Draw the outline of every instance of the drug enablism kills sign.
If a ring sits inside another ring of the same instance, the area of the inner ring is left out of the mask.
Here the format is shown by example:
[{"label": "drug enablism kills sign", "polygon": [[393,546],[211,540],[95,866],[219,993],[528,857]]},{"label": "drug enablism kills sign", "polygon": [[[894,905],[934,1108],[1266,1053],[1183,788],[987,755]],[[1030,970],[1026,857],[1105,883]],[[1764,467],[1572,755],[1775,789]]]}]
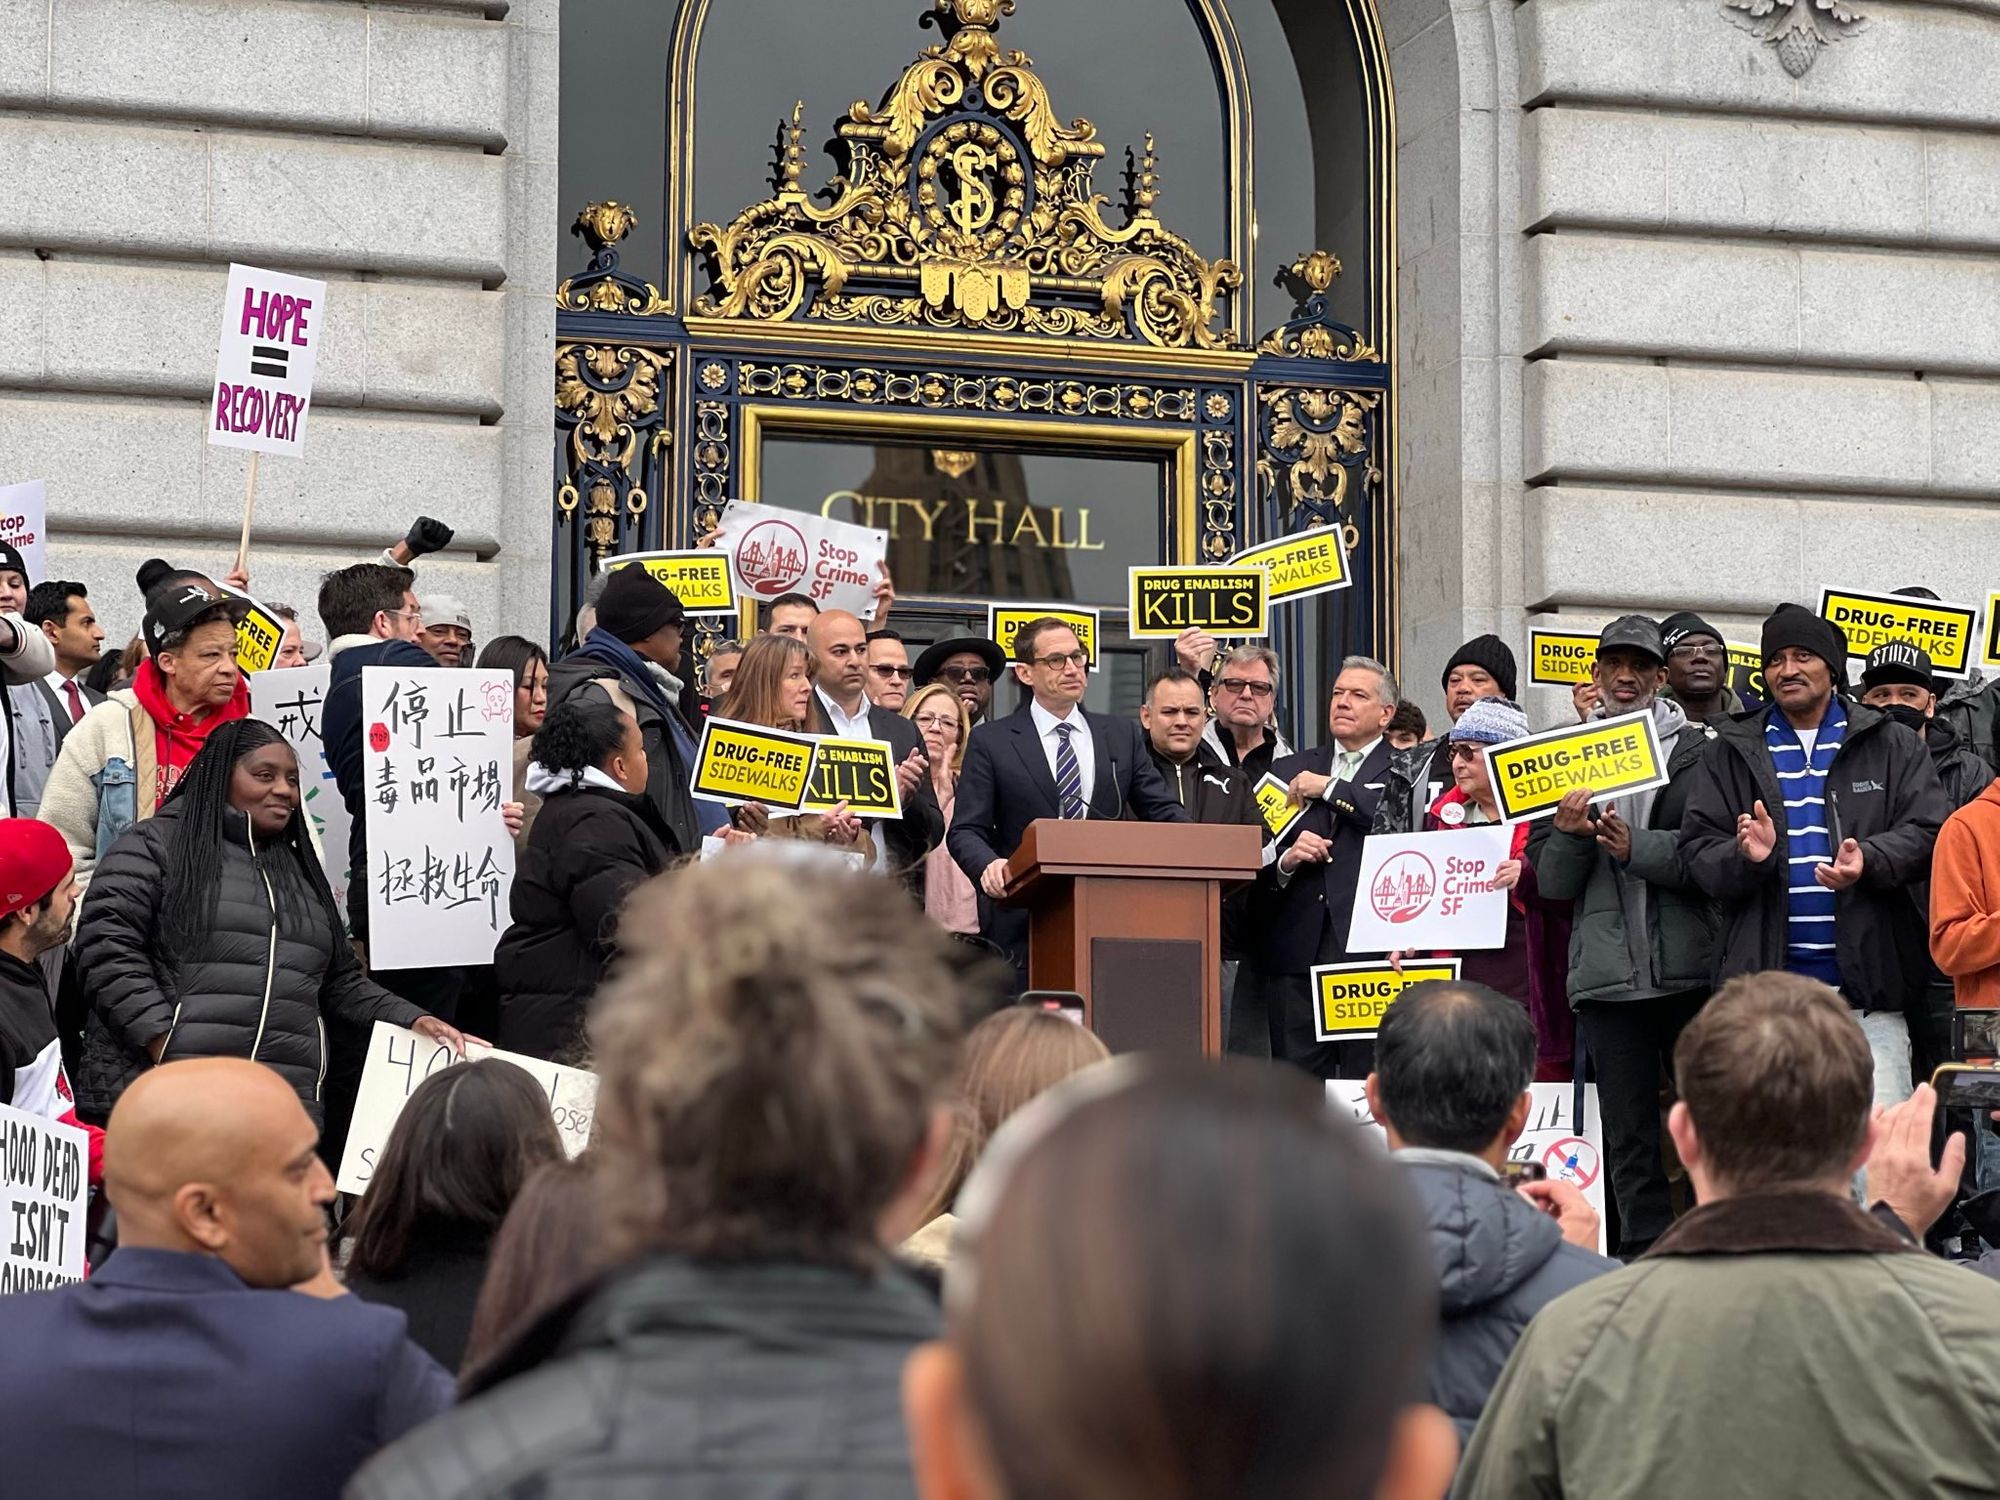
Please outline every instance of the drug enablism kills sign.
[{"label": "drug enablism kills sign", "polygon": [[232,263],[225,296],[208,438],[209,444],[292,456],[301,452],[325,310],[326,283]]},{"label": "drug enablism kills sign", "polygon": [[818,737],[711,717],[705,724],[691,780],[692,793],[728,803],[758,802],[775,809],[798,811],[807,798]]},{"label": "drug enablism kills sign", "polygon": [[89,1165],[88,1138],[84,1130],[0,1104],[0,1295],[49,1289],[80,1282],[84,1278]]},{"label": "drug enablism kills sign", "polygon": [[1727,686],[1748,706],[1759,706],[1767,701],[1766,685],[1764,680],[1762,655],[1760,647],[1736,643],[1725,643],[1728,671]]},{"label": "drug enablism kills sign", "polygon": [[1292,803],[1288,784],[1268,772],[1253,786],[1253,795],[1268,831],[1274,841],[1282,840],[1291,830],[1305,810],[1304,803]]},{"label": "drug enablism kills sign", "polygon": [[880,580],[888,543],[886,531],[823,518],[814,514],[743,501],[732,501],[723,512],[715,543],[731,561],[737,590],[759,602],[796,592],[811,598],[823,609],[845,609],[865,621],[872,620],[877,605],[873,590]]},{"label": "drug enablism kills sign", "polygon": [[345,922],[350,874],[351,819],[326,752],[322,731],[323,706],[330,686],[331,663],[325,662],[303,667],[270,670],[256,674],[249,682],[252,714],[276,728],[297,754],[303,808],[310,819],[337,909]]},{"label": "drug enablism kills sign", "polygon": [[1348,953],[1367,953],[1416,950],[1472,951],[1499,948],[1505,943],[1508,895],[1496,882],[1500,866],[1510,858],[1512,832],[1506,826],[1494,825],[1440,830],[1407,835],[1369,835],[1364,841],[1347,939]]},{"label": "drug enablism kills sign", "polygon": [[892,747],[885,742],[824,736],[817,737],[810,780],[800,812],[824,813],[845,802],[853,815],[868,819],[901,819],[902,809]]},{"label": "drug enablism kills sign", "polygon": [[37,479],[14,484],[0,485],[0,541],[12,547],[20,554],[27,569],[26,582],[32,585],[45,580],[46,487],[44,481]]},{"label": "drug enablism kills sign", "polygon": [[608,558],[601,566],[606,573],[628,565],[638,565],[675,594],[688,614],[733,614],[739,607],[729,557],[713,548],[690,550],[624,554]]},{"label": "drug enablism kills sign", "polygon": [[[1507,1160],[1511,1167],[1540,1167],[1549,1179],[1564,1181],[1577,1188],[1600,1218],[1599,1252],[1608,1254],[1608,1226],[1605,1221],[1606,1176],[1603,1170],[1603,1131],[1596,1083],[1584,1085],[1584,1120],[1576,1120],[1576,1085],[1569,1082],[1537,1082],[1530,1084],[1531,1106],[1524,1130],[1508,1149]],[[1330,1080],[1325,1084],[1329,1108],[1354,1121],[1386,1146],[1386,1133],[1368,1108],[1364,1080]]]},{"label": "drug enablism kills sign", "polygon": [[1348,587],[1352,581],[1347,571],[1339,526],[1323,526],[1247,548],[1229,558],[1230,567],[1261,567],[1268,574],[1267,599],[1273,605]]},{"label": "drug enablism kills sign", "polygon": [[1555,729],[1485,750],[1487,765],[1501,816],[1509,822],[1551,815],[1569,792],[1585,789],[1595,799],[1632,794],[1664,784],[1667,778],[1660,745],[1650,712],[1642,712]]},{"label": "drug enablism kills sign", "polygon": [[998,644],[1009,662],[1015,661],[1015,639],[1023,625],[1050,617],[1069,627],[1077,636],[1079,645],[1089,658],[1088,668],[1094,672],[1100,663],[1098,650],[1100,611],[1095,608],[1082,608],[1072,605],[1007,605],[989,604],[987,616],[987,636]]},{"label": "drug enablism kills sign", "polygon": [[2000,591],[1988,595],[1982,664],[1989,666],[2000,666]]},{"label": "drug enablism kills sign", "polygon": [[1268,572],[1262,567],[1217,566],[1134,566],[1128,572],[1129,637],[1133,639],[1172,639],[1189,629],[1200,629],[1214,635],[1236,638],[1262,637],[1268,633]]},{"label": "drug enablism kills sign", "polygon": [[1850,659],[1865,659],[1876,647],[1892,641],[1907,641],[1929,654],[1935,676],[1963,677],[1969,674],[1980,614],[1976,607],[1907,596],[1828,588],[1822,591],[1819,614],[1845,632]]},{"label": "drug enablism kills sign", "polygon": [[371,666],[362,672],[364,798],[368,851],[369,960],[375,970],[487,963],[510,920],[509,899],[516,852],[501,809],[511,799],[514,686],[511,672],[476,669],[407,669]]},{"label": "drug enablism kills sign", "polygon": [[598,1080],[593,1073],[468,1041],[463,1060],[448,1045],[380,1020],[374,1023],[355,1107],[336,1182],[339,1192],[358,1194],[365,1192],[396,1122],[413,1091],[430,1077],[465,1062],[494,1058],[519,1067],[534,1079],[549,1101],[550,1111],[568,1155],[576,1156],[587,1146],[593,1126]]},{"label": "drug enablism kills sign", "polygon": [[1576,633],[1537,629],[1530,629],[1530,683],[1538,685],[1569,687],[1592,680],[1592,668],[1597,654],[1599,637],[1595,634]]},{"label": "drug enablism kills sign", "polygon": [[1316,1038],[1321,1042],[1366,1040],[1376,1036],[1382,1016],[1396,996],[1415,983],[1432,980],[1457,980],[1460,976],[1460,960],[1405,961],[1400,972],[1381,962],[1346,963],[1316,966],[1309,971],[1315,1003]]}]

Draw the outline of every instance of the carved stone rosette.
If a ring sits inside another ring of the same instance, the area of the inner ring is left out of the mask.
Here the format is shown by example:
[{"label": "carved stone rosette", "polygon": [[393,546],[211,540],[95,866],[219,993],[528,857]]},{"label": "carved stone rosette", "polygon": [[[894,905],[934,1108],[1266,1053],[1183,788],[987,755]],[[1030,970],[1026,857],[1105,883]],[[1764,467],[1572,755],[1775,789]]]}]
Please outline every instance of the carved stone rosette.
[{"label": "carved stone rosette", "polygon": [[1128,165],[1123,224],[1107,223],[1093,173],[1105,150],[1089,120],[1060,121],[1030,57],[999,48],[993,29],[1014,8],[1003,0],[940,0],[935,13],[950,39],[923,52],[876,108],[857,101],[835,128],[840,168],[817,201],[804,187],[803,105],[794,107],[773,181],[775,197],[747,208],[728,224],[698,223],[688,238],[706,260],[713,286],[694,305],[696,315],[757,321],[957,329],[1151,344],[1166,349],[1231,347],[1220,303],[1242,286],[1239,270],[1227,260],[1207,261],[1158,219],[1159,175],[1151,137]]},{"label": "carved stone rosette", "polygon": [[1726,0],[1725,15],[1735,24],[1774,48],[1782,67],[1791,78],[1799,78],[1810,70],[1824,46],[1865,30],[1868,20],[1844,0]]}]

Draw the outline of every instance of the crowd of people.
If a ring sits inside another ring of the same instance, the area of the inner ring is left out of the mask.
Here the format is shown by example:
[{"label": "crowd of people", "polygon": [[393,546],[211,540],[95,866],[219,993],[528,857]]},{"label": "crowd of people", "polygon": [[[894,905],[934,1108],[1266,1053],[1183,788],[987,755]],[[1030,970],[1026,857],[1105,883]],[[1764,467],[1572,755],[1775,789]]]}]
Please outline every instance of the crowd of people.
[{"label": "crowd of people", "polygon": [[[1481,635],[1443,663],[1438,731],[1380,660],[1348,656],[1327,685],[1324,738],[1301,748],[1278,724],[1281,660],[1265,646],[1184,632],[1128,718],[1084,707],[1092,659],[1068,622],[1039,618],[1011,638],[904,642],[885,581],[871,622],[790,594],[698,662],[682,601],[640,566],[593,581],[567,652],[498,636],[416,571],[452,534],[424,519],[392,550],[324,577],[317,646],[292,610],[280,664],[330,658],[324,743],[353,827],[341,910],[284,735],[253,715],[235,640],[249,582],[148,563],[137,643],[108,653],[84,584],[35,581],[0,551],[6,814],[0,818],[0,1102],[86,1130],[96,1198],[84,1284],[0,1299],[0,1338],[36,1354],[0,1381],[0,1447],[25,1491],[391,1497],[648,1493],[973,1497],[1330,1496],[2000,1493],[2000,1400],[1986,1372],[2000,1329],[2000,1253],[1972,1267],[2000,1159],[1982,1111],[1943,1115],[1926,1078],[1963,1052],[1953,1019],[2000,997],[1999,682],[1942,680],[1915,644],[1889,642],[1851,671],[1839,627],[1793,604],[1763,622],[1761,692],[1733,687],[1723,634],[1690,611],[1605,626],[1576,721],[1647,715],[1662,754],[1660,784],[1509,822],[1486,756],[1533,733],[1510,647]],[[1262,867],[1223,904],[1223,1063],[1121,1057],[1061,1012],[1021,1003],[1027,935],[1009,864],[1031,823],[1050,818],[1236,824],[1261,830]],[[511,918],[488,965],[386,970],[369,963],[362,670],[480,666],[514,682]],[[1462,954],[1357,951],[1348,937],[1368,837],[1505,827],[1503,940]],[[901,815],[723,805],[690,786],[708,717],[886,745]],[[373,1023],[402,1024],[462,1055],[469,1037],[597,1074],[589,1147],[572,1158],[536,1079],[496,1057],[442,1068],[412,1090],[357,1201],[333,1191]],[[1601,1216],[1574,1184],[1516,1161],[1539,1085],[1595,1086],[1608,1191]],[[1368,1040],[1326,1040],[1312,972],[1330,963],[1450,957],[1460,976],[1403,989]],[[1357,1084],[1387,1152],[1327,1105],[1334,1080]],[[1253,788],[1282,782],[1294,814],[1275,834]]]}]

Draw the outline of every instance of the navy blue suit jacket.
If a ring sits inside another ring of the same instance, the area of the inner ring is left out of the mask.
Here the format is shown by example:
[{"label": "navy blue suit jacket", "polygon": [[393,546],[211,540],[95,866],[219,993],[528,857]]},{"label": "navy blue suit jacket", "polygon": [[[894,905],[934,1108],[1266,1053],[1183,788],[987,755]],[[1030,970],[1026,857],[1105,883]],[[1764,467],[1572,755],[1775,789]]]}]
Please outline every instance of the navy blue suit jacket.
[{"label": "navy blue suit jacket", "polygon": [[[1267,974],[1304,974],[1317,963],[1321,934],[1330,920],[1335,938],[1344,951],[1358,880],[1363,842],[1369,833],[1383,793],[1383,780],[1394,753],[1385,737],[1357,769],[1354,781],[1333,786],[1333,800],[1353,810],[1341,811],[1326,799],[1315,799],[1302,815],[1296,831],[1311,831],[1329,840],[1333,848],[1327,862],[1303,866],[1281,884],[1275,860],[1264,868],[1253,890],[1248,954],[1256,967]],[[1302,770],[1329,776],[1335,748],[1329,744],[1276,760],[1270,773],[1289,784]],[[1287,836],[1287,848],[1297,835]]]},{"label": "navy blue suit jacket", "polygon": [[[995,858],[1012,858],[1032,821],[1061,816],[1056,785],[1031,712],[1024,710],[974,727],[957,785],[953,821],[946,840],[949,852],[977,889],[984,870]],[[1095,776],[1087,816],[1097,819],[1188,822],[1188,813],[1168,789],[1151,758],[1143,731],[1132,721],[1084,712],[1094,748]],[[1028,915],[1024,909],[993,908],[985,934],[1020,963],[1025,961]]]},{"label": "navy blue suit jacket", "polygon": [[251,1290],[218,1258],[160,1250],[116,1251],[88,1281],[65,1289],[0,1297],[0,1475],[0,1490],[11,1496],[146,1496],[150,1499],[335,1500],[353,1473],[382,1446],[448,1408],[454,1399],[452,1377],[407,1339],[404,1313],[349,1297],[326,1301],[285,1290]]}]

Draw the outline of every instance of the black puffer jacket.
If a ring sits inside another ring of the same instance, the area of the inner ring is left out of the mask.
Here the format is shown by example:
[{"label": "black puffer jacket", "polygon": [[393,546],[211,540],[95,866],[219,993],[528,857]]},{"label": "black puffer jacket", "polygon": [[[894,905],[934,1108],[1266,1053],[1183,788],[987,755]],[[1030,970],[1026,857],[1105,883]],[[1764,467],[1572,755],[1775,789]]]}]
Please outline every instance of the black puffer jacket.
[{"label": "black puffer jacket", "polygon": [[512,924],[496,949],[494,961],[499,991],[498,1046],[527,1055],[569,1061],[579,1053],[586,1011],[616,952],[617,920],[631,890],[663,869],[670,856],[649,798],[587,785],[579,790],[548,790],[521,859],[511,895]]},{"label": "black puffer jacket", "polygon": [[915,1492],[900,1396],[902,1368],[915,1346],[937,1335],[938,1317],[934,1300],[900,1269],[867,1276],[837,1269],[791,1264],[705,1265],[665,1257],[640,1264],[549,1313],[488,1368],[469,1372],[461,1406],[386,1449],[352,1481],[346,1500],[474,1500],[532,1496],[568,1500],[649,1495],[685,1500],[909,1500]]},{"label": "black puffer jacket", "polygon": [[1587,1281],[1619,1269],[1617,1262],[1566,1243],[1556,1222],[1468,1158],[1451,1153],[1398,1152],[1424,1210],[1440,1282],[1442,1336],[1431,1366],[1431,1397],[1468,1438],[1514,1348],[1532,1317],[1551,1301]]},{"label": "black puffer jacket", "polygon": [[149,1065],[146,1047],[156,1036],[169,1035],[163,1059],[230,1055],[266,1063],[293,1085],[316,1121],[322,1118],[319,1096],[327,1060],[323,1016],[331,1014],[363,1026],[379,1019],[407,1026],[425,1013],[370,981],[291,845],[271,844],[253,850],[248,822],[239,812],[226,811],[214,919],[193,953],[170,965],[163,955],[161,928],[167,850],[186,808],[176,800],[120,837],[98,865],[84,907],[76,941],[78,969],[91,1005],[77,1092],[80,1117],[102,1122],[126,1086]]}]

